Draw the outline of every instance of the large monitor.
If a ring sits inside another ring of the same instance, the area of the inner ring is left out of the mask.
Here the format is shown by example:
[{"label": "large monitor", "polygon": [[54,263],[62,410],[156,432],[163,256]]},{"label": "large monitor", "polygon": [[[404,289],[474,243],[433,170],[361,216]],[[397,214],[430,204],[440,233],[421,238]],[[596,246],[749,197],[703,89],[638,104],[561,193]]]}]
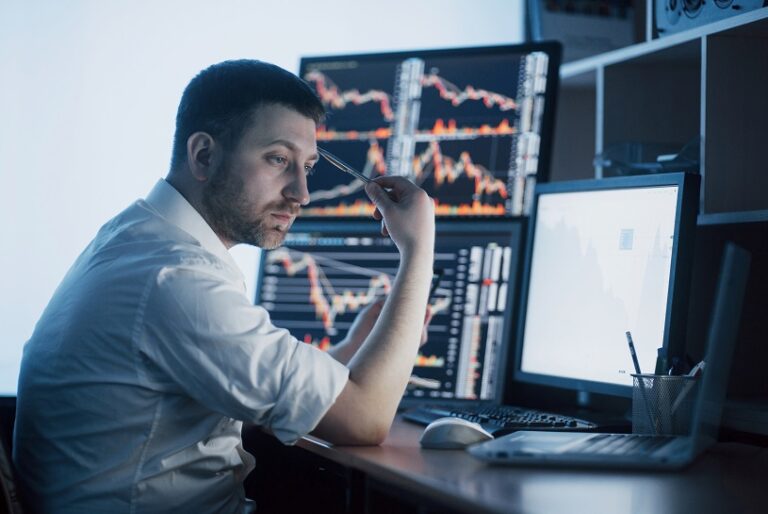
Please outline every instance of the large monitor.
[{"label": "large monitor", "polygon": [[[561,48],[556,42],[534,44],[302,58],[299,75],[312,86],[329,112],[327,119],[317,130],[317,144],[370,177],[384,174],[406,176],[418,183],[436,200],[436,215],[453,217],[480,216],[501,217],[527,214],[535,181],[547,181]],[[362,189],[362,182],[333,169],[322,160],[309,183],[311,203],[303,211],[304,217],[368,217],[373,209]]]},{"label": "large monitor", "polygon": [[[453,220],[449,223],[438,223],[434,266],[441,274],[430,303],[434,316],[428,327],[428,341],[419,351],[403,404],[427,399],[452,400],[500,400],[506,366],[520,249],[522,220],[506,219],[482,223]],[[299,339],[325,350],[342,340],[358,312],[377,298],[387,293],[395,276],[400,258],[392,239],[380,235],[380,223],[362,220],[339,224],[299,220],[288,235],[283,246],[263,253],[256,291],[256,302],[268,310],[275,325],[289,329]]]},{"label": "large monitor", "polygon": [[619,396],[630,396],[634,370],[625,333],[631,331],[642,372],[654,372],[658,348],[673,356],[683,352],[694,235],[698,201],[699,179],[697,175],[674,173],[657,175],[544,184],[537,186],[529,228],[522,284],[514,378],[519,381]]}]

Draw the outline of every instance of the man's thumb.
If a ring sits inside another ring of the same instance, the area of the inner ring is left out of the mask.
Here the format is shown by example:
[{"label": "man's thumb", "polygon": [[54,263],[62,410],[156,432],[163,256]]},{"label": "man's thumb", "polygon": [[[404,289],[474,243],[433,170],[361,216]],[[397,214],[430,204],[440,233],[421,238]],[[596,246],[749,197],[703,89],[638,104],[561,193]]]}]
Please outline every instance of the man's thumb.
[{"label": "man's thumb", "polygon": [[382,187],[374,182],[369,182],[365,187],[366,193],[369,197],[380,210],[389,206],[392,201]]}]

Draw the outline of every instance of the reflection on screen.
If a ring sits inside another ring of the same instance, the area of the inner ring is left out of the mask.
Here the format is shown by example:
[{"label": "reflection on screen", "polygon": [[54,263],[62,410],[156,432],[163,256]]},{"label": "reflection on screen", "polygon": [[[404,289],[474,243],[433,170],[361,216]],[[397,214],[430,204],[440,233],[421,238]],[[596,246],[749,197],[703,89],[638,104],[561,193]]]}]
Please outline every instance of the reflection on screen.
[{"label": "reflection on screen", "polygon": [[[506,349],[509,328],[510,298],[517,258],[519,231],[517,221],[494,228],[465,229],[438,232],[434,267],[442,272],[430,302],[433,318],[428,327],[428,342],[419,350],[406,396],[415,398],[494,399],[503,364],[502,346]],[[379,235],[377,223],[371,230],[344,227],[310,230],[295,227],[282,247],[265,253],[257,293],[257,302],[269,311],[274,325],[288,329],[300,340],[326,350],[343,339],[360,310],[388,292],[396,273],[400,257],[391,239]]]},{"label": "reflection on screen", "polygon": [[594,191],[540,194],[537,208],[523,341],[521,368],[524,372],[620,385],[631,385],[630,373],[634,373],[625,336],[627,330],[632,332],[642,371],[653,372],[657,351],[663,344],[675,232],[678,186],[666,186]]}]

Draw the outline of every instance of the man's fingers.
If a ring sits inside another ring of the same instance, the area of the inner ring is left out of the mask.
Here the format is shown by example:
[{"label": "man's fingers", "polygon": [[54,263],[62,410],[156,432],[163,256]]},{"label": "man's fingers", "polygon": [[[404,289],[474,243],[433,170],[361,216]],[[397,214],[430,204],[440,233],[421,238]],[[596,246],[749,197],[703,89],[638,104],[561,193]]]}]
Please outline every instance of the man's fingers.
[{"label": "man's fingers", "polygon": [[377,210],[382,211],[386,210],[387,207],[392,204],[392,201],[385,190],[376,182],[371,182],[365,185],[365,192],[373,202],[375,205]]},{"label": "man's fingers", "polygon": [[431,305],[427,305],[426,313],[425,314],[424,325],[422,330],[421,341],[421,345],[423,345],[427,342],[428,338],[428,327],[433,315],[432,309]]}]

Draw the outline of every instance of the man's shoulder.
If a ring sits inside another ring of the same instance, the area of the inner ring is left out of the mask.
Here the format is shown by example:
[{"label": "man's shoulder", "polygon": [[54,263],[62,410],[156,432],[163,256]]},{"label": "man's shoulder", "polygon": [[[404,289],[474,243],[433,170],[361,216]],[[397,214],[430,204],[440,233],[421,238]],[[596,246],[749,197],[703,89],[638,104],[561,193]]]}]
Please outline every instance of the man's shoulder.
[{"label": "man's shoulder", "polygon": [[224,267],[225,263],[217,256],[203,247],[200,242],[191,235],[159,214],[145,201],[139,200],[113,218],[102,227],[96,240],[99,252],[114,253],[116,257],[147,260],[160,266],[189,264],[213,267],[217,269]]}]

